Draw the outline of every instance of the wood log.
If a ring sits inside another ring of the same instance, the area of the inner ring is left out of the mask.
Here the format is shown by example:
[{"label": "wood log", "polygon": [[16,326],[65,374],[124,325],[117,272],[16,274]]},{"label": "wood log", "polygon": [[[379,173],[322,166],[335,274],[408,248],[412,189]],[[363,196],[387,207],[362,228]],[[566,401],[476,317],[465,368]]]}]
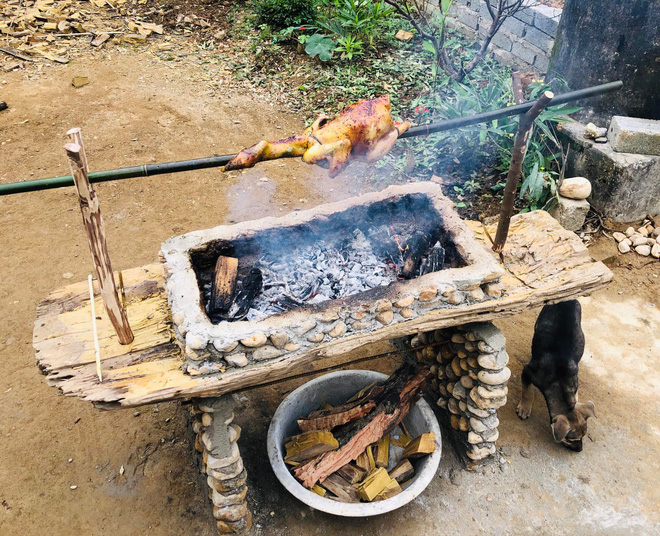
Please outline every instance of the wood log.
[{"label": "wood log", "polygon": [[103,219],[100,211],[99,202],[94,189],[88,179],[88,165],[82,142],[82,137],[79,128],[74,128],[67,133],[72,142],[65,145],[65,149],[68,157],[71,171],[78,194],[80,207],[96,274],[105,308],[121,344],[128,344],[132,342],[134,337],[116,287],[108,250]]},{"label": "wood log", "polygon": [[316,483],[358,457],[368,446],[377,441],[394,429],[408,412],[411,406],[416,400],[425,384],[430,378],[430,369],[418,365],[404,364],[383,384],[384,390],[376,397],[377,405],[368,415],[339,427],[334,435],[340,444],[339,449],[324,454],[294,468],[293,473],[306,487],[310,488]]},{"label": "wood log", "polygon": [[378,441],[376,445],[375,464],[378,468],[384,467],[386,468],[389,464],[390,436],[384,436]]},{"label": "wood log", "polygon": [[372,501],[389,485],[392,480],[384,468],[378,468],[367,476],[367,478],[357,488],[357,495],[362,499],[366,501]]},{"label": "wood log", "polygon": [[360,502],[360,498],[355,487],[336,473],[333,473],[321,482],[321,486],[336,496],[339,501],[353,503]]},{"label": "wood log", "polygon": [[339,444],[330,432],[324,431],[312,431],[288,438],[285,444],[286,453],[285,462],[301,462],[338,448]]},{"label": "wood log", "polygon": [[336,474],[337,474],[343,478],[351,484],[357,483],[363,480],[366,475],[366,470],[363,469],[352,464],[347,464],[339,469]]},{"label": "wood log", "polygon": [[355,463],[359,469],[363,470],[366,475],[371,469],[366,451],[359,454],[356,458]]},{"label": "wood log", "polygon": [[311,413],[306,417],[298,419],[298,426],[302,432],[314,430],[331,430],[336,427],[367,415],[375,406],[375,400],[364,397],[362,399],[326,410],[321,410]]},{"label": "wood log", "polygon": [[416,438],[405,448],[401,458],[415,459],[416,458],[433,453],[436,447],[435,440],[435,436],[433,432],[429,432],[422,434]]},{"label": "wood log", "polygon": [[412,465],[409,460],[404,458],[400,460],[394,468],[389,472],[389,476],[394,479],[401,484],[411,478],[415,473],[414,467]]},{"label": "wood log", "polygon": [[402,490],[399,483],[395,479],[391,479],[387,485],[374,499],[374,501],[386,500],[399,494]]},{"label": "wood log", "polygon": [[231,257],[219,256],[216,262],[210,302],[210,312],[222,311],[226,311],[231,307],[234,297],[238,272],[238,259]]}]

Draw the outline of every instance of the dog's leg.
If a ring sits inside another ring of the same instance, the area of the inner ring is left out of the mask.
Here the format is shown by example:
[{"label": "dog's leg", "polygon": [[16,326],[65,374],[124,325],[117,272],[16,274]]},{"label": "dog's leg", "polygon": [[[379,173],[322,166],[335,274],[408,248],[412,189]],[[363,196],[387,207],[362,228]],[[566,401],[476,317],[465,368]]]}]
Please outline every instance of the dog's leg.
[{"label": "dog's leg", "polygon": [[522,394],[521,399],[516,409],[516,412],[521,419],[527,419],[531,413],[534,396],[533,389],[533,385],[530,377],[531,375],[526,365],[521,376],[522,390]]}]

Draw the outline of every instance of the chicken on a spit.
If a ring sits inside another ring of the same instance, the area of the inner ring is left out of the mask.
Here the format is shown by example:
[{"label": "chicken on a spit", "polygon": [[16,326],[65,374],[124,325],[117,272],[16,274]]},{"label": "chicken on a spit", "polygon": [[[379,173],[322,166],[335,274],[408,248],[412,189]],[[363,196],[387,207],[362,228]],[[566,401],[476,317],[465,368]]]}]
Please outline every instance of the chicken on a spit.
[{"label": "chicken on a spit", "polygon": [[374,99],[365,99],[347,106],[336,118],[330,120],[324,115],[319,116],[312,125],[305,130],[303,134],[293,136],[273,142],[261,141],[249,148],[242,150],[228,162],[222,171],[228,171],[251,167],[260,161],[287,157],[302,156],[303,162],[320,165],[327,164],[330,177],[334,177],[341,172],[348,163],[350,158],[365,157],[367,162],[374,162],[383,157],[391,148],[399,136],[410,128],[411,124],[407,121],[395,123],[390,114],[391,107],[389,95],[384,95]]}]

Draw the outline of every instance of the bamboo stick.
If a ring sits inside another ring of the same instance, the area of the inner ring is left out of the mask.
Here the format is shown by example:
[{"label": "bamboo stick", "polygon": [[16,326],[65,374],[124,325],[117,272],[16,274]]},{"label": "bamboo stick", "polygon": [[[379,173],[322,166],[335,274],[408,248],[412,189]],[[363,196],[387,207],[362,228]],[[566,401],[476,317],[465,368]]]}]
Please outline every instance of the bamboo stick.
[{"label": "bamboo stick", "polygon": [[543,111],[555,95],[550,91],[545,91],[543,94],[525,114],[521,114],[514,143],[512,156],[504,193],[501,211],[496,234],[492,250],[497,253],[501,253],[505,244],[513,211],[517,186],[522,174],[522,167],[527,147],[527,141],[535,119]]},{"label": "bamboo stick", "polygon": [[83,222],[88,239],[95,271],[100,288],[105,308],[121,344],[128,344],[132,342],[134,337],[117,291],[107,246],[104,225],[97,196],[88,179],[88,169],[86,157],[82,143],[82,138],[79,127],[70,130],[67,134],[72,142],[65,145],[71,171],[78,193]]},{"label": "bamboo stick", "polygon": [[96,369],[99,380],[99,382],[102,382],[102,373],[100,355],[100,349],[99,345],[96,318],[93,284],[92,279],[92,275],[89,273],[88,280],[89,291],[90,297],[90,301],[92,321],[92,326],[94,345],[95,349]]}]

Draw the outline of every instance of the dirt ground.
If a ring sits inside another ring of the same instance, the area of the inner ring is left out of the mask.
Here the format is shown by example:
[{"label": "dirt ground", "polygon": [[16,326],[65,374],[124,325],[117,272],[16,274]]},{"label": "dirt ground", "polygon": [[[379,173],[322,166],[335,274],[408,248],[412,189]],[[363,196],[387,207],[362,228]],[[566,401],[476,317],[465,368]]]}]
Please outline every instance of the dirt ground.
[{"label": "dirt ground", "polygon": [[[507,338],[512,374],[509,402],[500,412],[500,461],[470,474],[462,469],[446,444],[440,471],[425,493],[404,509],[376,518],[349,521],[310,510],[288,494],[276,481],[266,459],[265,438],[268,422],[280,401],[300,380],[240,394],[236,421],[244,428],[240,444],[249,474],[249,501],[255,516],[255,535],[339,534],[659,534],[660,386],[660,323],[658,265],[639,258],[618,258],[609,240],[599,240],[592,252],[612,266],[616,280],[606,289],[582,300],[589,352],[582,361],[580,399],[595,401],[598,419],[591,422],[583,453],[572,453],[553,443],[542,398],[538,394],[534,414],[524,423],[515,416],[521,366],[527,362],[536,310],[498,323]],[[184,410],[179,403],[164,403],[133,410],[102,412],[81,401],[61,396],[47,384],[35,365],[31,341],[36,303],[54,288],[86,278],[92,268],[74,191],[70,188],[0,198],[0,361],[4,371],[0,379],[0,534],[40,535],[99,534],[216,535],[205,490],[199,485],[185,428]],[[0,183],[69,173],[62,148],[68,128],[82,126],[92,170],[229,153],[262,137],[280,137],[303,127],[295,113],[261,95],[234,87],[221,78],[215,86],[199,82],[200,62],[162,62],[148,54],[112,49],[99,55],[37,73],[13,72],[0,75],[0,96],[11,108],[0,115]],[[298,162],[273,162],[245,172],[225,175],[213,170],[101,184],[97,188],[105,220],[114,267],[123,269],[155,261],[161,242],[169,236],[224,223],[283,213],[386,186],[352,177],[329,180],[324,173]],[[91,84],[75,90],[70,83],[73,75],[89,76]],[[392,369],[394,362],[371,362],[380,370]]]}]

